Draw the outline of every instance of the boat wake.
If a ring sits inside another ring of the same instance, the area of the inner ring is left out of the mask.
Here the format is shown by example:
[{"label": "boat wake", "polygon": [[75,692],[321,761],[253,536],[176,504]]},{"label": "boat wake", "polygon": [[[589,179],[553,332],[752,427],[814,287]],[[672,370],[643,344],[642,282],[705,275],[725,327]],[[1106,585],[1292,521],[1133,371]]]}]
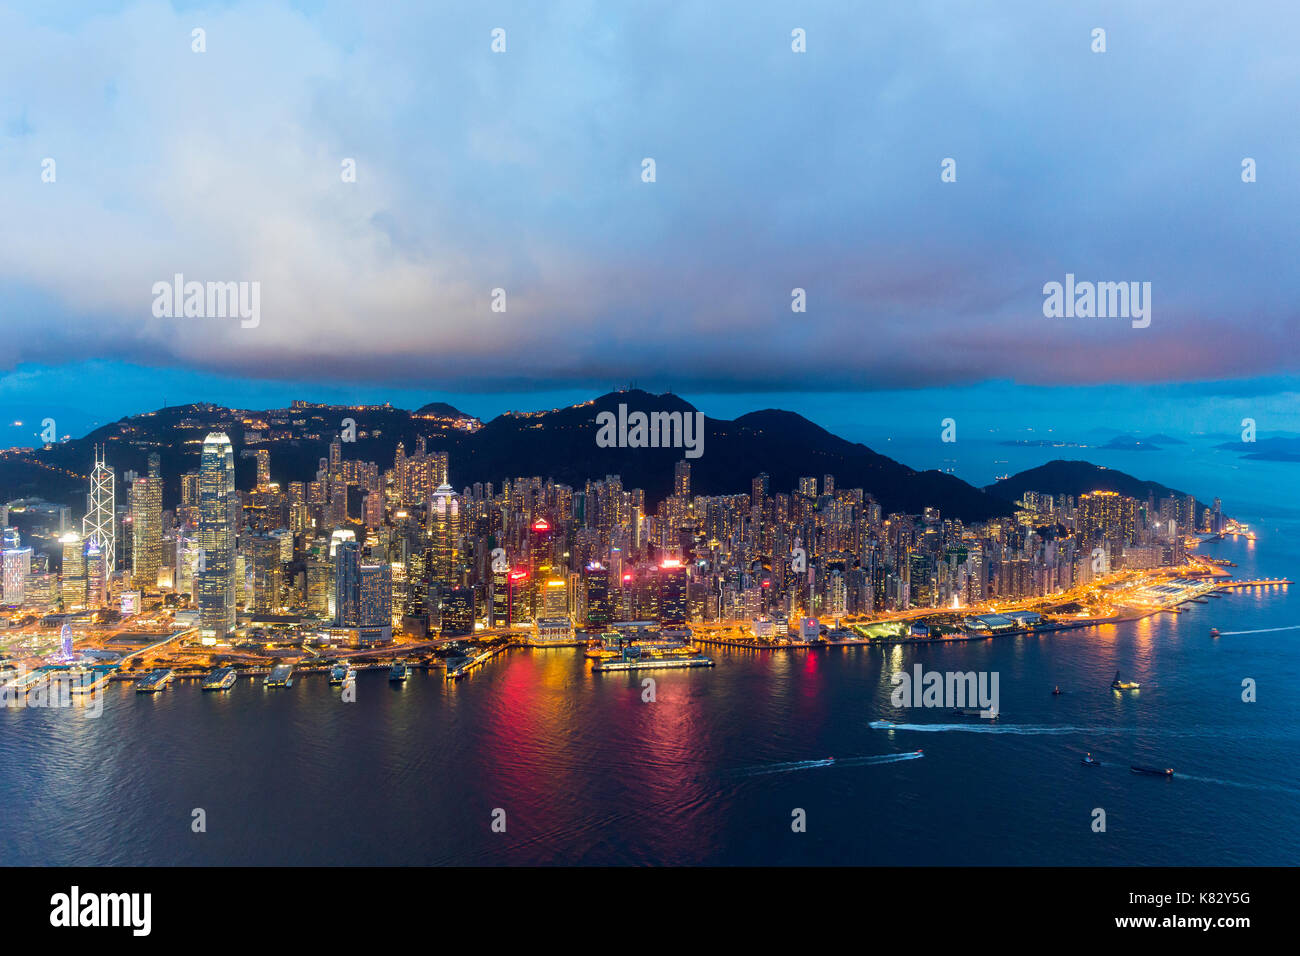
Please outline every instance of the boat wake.
[{"label": "boat wake", "polygon": [[1266,784],[1227,780],[1219,778],[1205,777],[1180,772],[1175,773],[1175,779],[1180,779],[1261,791],[1278,792],[1293,794],[1300,794],[1300,789],[1277,784]]},{"label": "boat wake", "polygon": [[1069,726],[1045,726],[996,724],[990,721],[986,724],[964,723],[899,723],[882,720],[869,722],[870,729],[881,729],[926,732],[937,732],[956,731],[977,733],[1028,734],[1059,734],[1125,732],[1126,728],[1111,729],[1101,728],[1088,728]]},{"label": "boat wake", "polygon": [[1227,636],[1266,633],[1282,631],[1296,630],[1300,630],[1300,625],[1294,625],[1292,626],[1278,627],[1252,630],[1220,632],[1219,636]]},{"label": "boat wake", "polygon": [[734,772],[742,776],[753,776],[782,773],[787,773],[810,769],[828,767],[865,766],[893,763],[921,758],[925,755],[920,751],[906,753],[844,758],[840,759],[830,758],[773,764],[739,770]]}]

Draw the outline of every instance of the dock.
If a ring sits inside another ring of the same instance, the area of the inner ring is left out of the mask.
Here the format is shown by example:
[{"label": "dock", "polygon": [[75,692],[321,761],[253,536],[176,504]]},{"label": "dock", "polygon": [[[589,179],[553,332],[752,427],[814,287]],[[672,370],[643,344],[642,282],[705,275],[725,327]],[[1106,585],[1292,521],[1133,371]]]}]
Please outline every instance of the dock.
[{"label": "dock", "polygon": [[154,693],[164,691],[175,674],[171,669],[154,670],[140,678],[135,687],[136,693]]},{"label": "dock", "polygon": [[464,676],[515,645],[511,644],[505,644],[483,652],[455,667],[448,666],[446,677],[453,680]]}]

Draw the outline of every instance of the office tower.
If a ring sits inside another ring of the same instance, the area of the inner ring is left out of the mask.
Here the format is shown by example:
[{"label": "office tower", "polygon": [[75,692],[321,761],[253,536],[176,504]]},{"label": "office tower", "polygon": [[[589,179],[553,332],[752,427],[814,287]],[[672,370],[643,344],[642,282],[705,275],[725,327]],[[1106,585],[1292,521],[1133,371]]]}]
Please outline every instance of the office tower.
[{"label": "office tower", "polygon": [[220,432],[212,432],[203,441],[198,482],[198,542],[200,553],[200,566],[196,575],[200,616],[200,638],[206,642],[223,642],[233,634],[236,624],[236,567],[235,554],[238,499],[235,489],[233,449],[228,436]]},{"label": "office tower", "polygon": [[568,587],[566,579],[552,577],[547,580],[543,589],[541,607],[538,612],[537,617],[558,617],[569,614]]},{"label": "office tower", "polygon": [[466,586],[455,586],[443,590],[440,629],[440,635],[444,637],[470,635],[474,632],[475,601],[473,588]]},{"label": "office tower", "polygon": [[270,453],[268,449],[257,449],[255,453],[256,465],[256,489],[261,490],[265,489],[271,484],[270,473]]},{"label": "office tower", "polygon": [[147,477],[136,478],[130,486],[132,545],[132,586],[141,591],[156,589],[162,559],[162,493],[161,478],[154,474]]},{"label": "office tower", "polygon": [[910,603],[912,607],[934,607],[936,600],[936,590],[933,579],[933,561],[929,554],[918,551],[908,555],[907,563]]},{"label": "office tower", "polygon": [[85,572],[84,543],[82,537],[75,532],[69,531],[60,538],[62,557],[60,596],[65,612],[85,607],[87,586]]},{"label": "office tower", "polygon": [[83,521],[83,540],[98,543],[108,562],[107,570],[110,575],[116,570],[116,549],[115,518],[116,512],[114,471],[105,464],[105,446],[95,446],[87,513]]},{"label": "office tower", "polygon": [[458,494],[445,482],[434,492],[429,510],[429,534],[431,539],[433,555],[431,574],[435,582],[450,584],[459,582],[458,550],[461,531],[460,520],[461,503]]},{"label": "office tower", "polygon": [[275,613],[281,606],[281,590],[283,586],[283,544],[279,537],[264,533],[254,536],[251,540],[253,575],[253,592],[252,603],[255,611],[263,613]]},{"label": "office tower", "polygon": [[384,506],[383,494],[378,491],[373,491],[365,495],[363,502],[363,521],[367,528],[373,530],[378,528],[383,524]]},{"label": "office tower", "polygon": [[690,610],[686,602],[686,565],[676,558],[670,558],[649,569],[653,574],[647,574],[642,598],[643,602],[640,613],[648,620],[656,620],[665,627],[684,627],[690,618]]},{"label": "office tower", "polygon": [[20,608],[27,600],[27,582],[31,571],[32,551],[31,547],[10,549],[4,550],[0,567],[0,589],[4,605]]},{"label": "office tower", "polygon": [[761,508],[764,500],[769,495],[770,480],[767,472],[762,472],[751,481],[751,508]]},{"label": "office tower", "polygon": [[333,568],[327,560],[309,559],[306,563],[306,604],[309,615],[325,621],[330,618]]},{"label": "office tower", "polygon": [[489,602],[489,627],[495,628],[504,627],[510,623],[509,610],[509,600],[510,596],[508,578],[510,573],[508,569],[492,570],[490,585],[491,590]]},{"label": "office tower", "polygon": [[386,563],[370,564],[359,564],[358,639],[360,643],[385,643],[392,640],[392,566]]},{"label": "office tower", "polygon": [[339,627],[356,627],[359,623],[360,589],[361,585],[361,548],[355,540],[341,540],[334,551],[334,624]]},{"label": "office tower", "polygon": [[609,582],[609,570],[600,564],[594,562],[586,567],[583,576],[586,594],[586,625],[594,627],[600,627],[608,625],[614,620],[614,615]]},{"label": "office tower", "polygon": [[688,460],[683,459],[674,464],[673,496],[687,497],[690,493],[690,481],[691,465]]},{"label": "office tower", "polygon": [[92,541],[86,546],[85,559],[87,590],[86,597],[87,607],[96,609],[104,607],[107,601],[108,587],[107,556],[97,541]]}]

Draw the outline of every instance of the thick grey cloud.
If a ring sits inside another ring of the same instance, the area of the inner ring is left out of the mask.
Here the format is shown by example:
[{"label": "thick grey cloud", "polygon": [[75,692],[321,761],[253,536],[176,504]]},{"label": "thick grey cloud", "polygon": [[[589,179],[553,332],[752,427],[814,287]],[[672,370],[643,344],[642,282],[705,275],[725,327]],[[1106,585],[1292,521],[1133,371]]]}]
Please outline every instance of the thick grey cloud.
[{"label": "thick grey cloud", "polygon": [[[105,4],[102,13],[0,10],[0,170],[4,199],[0,276],[10,366],[98,357],[248,376],[514,388],[650,379],[713,389],[936,386],[999,379],[1046,384],[1243,378],[1300,371],[1291,229],[1300,152],[1291,112],[1300,95],[1300,62],[1292,54],[1300,13],[1289,5],[1168,2],[1057,5],[1026,1],[995,4],[481,4],[234,4],[181,11],[160,2]],[[179,272],[191,279],[260,281],[262,322],[253,330],[224,319],[154,319],[150,286]],[[1092,280],[1152,282],[1154,307],[1150,329],[1116,319],[1044,319],[1041,287],[1070,273]],[[791,288],[807,289],[808,312],[790,312]],[[957,159],[957,183],[940,183],[942,158]],[[507,53],[489,51],[492,28],[506,28]],[[1107,29],[1107,53],[1090,52],[1092,28]],[[792,28],[806,29],[808,53],[790,51]],[[1245,156],[1258,161],[1259,182],[1240,181]],[[491,290],[506,289],[508,312],[490,312]],[[644,156],[656,158],[658,182],[640,181]],[[40,182],[43,158],[57,160],[57,183]],[[340,181],[342,159],[357,160],[358,182]],[[206,29],[207,53],[191,52],[192,28]]]}]

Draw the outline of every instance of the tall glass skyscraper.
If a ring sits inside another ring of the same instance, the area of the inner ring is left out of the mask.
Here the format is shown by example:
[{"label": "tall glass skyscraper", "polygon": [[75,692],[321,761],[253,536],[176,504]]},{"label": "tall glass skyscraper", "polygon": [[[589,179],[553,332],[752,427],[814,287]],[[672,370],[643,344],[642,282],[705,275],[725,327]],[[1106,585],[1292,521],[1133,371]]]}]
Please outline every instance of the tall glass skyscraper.
[{"label": "tall glass skyscraper", "polygon": [[233,449],[227,434],[213,431],[203,442],[198,483],[198,538],[201,560],[197,581],[201,639],[208,641],[224,641],[233,633],[236,624],[235,553],[238,501],[235,491]]},{"label": "tall glass skyscraper", "polygon": [[116,569],[115,476],[113,469],[106,466],[104,446],[96,446],[86,513],[83,523],[83,539],[88,542],[97,543],[104,555],[107,563],[106,570],[110,576]]}]

